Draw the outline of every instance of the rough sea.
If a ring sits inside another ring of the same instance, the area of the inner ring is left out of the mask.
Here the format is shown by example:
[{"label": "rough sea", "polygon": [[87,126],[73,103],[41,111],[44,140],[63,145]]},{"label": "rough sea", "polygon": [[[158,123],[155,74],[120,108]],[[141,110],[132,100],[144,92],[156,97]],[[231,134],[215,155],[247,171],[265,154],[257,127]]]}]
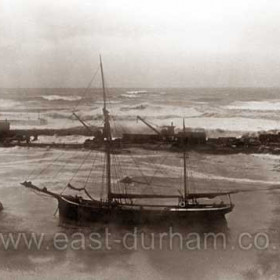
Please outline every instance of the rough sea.
[{"label": "rough sea", "polygon": [[[236,88],[212,89],[133,89],[112,89],[107,90],[111,113],[116,121],[126,128],[138,130],[145,127],[142,123],[136,124],[136,115],[144,117],[155,126],[168,125],[172,122],[178,127],[182,127],[182,118],[185,118],[187,126],[195,128],[203,128],[212,133],[234,132],[239,134],[264,130],[278,129],[279,123],[278,113],[280,108],[280,89],[253,88],[243,89]],[[8,119],[14,128],[47,127],[58,128],[76,126],[80,125],[71,114],[73,110],[84,120],[93,125],[99,125],[102,121],[102,91],[97,89],[0,89],[0,107],[1,119]],[[41,122],[39,118],[46,120]]]},{"label": "rough sea", "polygon": [[[79,187],[86,186],[95,197],[104,196],[101,179],[96,179],[103,171],[103,156],[101,152],[82,150],[63,150],[47,148],[0,147],[1,169],[0,198],[5,210],[0,213],[0,279],[166,279],[204,279],[208,280],[225,279],[280,279],[280,195],[279,190],[280,172],[280,156],[263,154],[214,155],[190,152],[188,164],[189,185],[192,190],[226,191],[237,190],[243,191],[231,196],[236,208],[227,217],[227,223],[214,228],[188,225],[171,229],[177,234],[170,242],[170,228],[147,226],[136,228],[113,226],[107,228],[110,234],[108,238],[104,226],[96,225],[88,228],[60,225],[57,213],[57,204],[54,199],[36,194],[20,185],[23,180],[31,180],[37,185],[58,192],[63,191],[68,182]],[[112,122],[117,133],[149,130],[144,124],[136,120],[137,114],[158,128],[173,122],[179,130],[185,117],[186,126],[193,128],[204,128],[209,136],[256,134],[261,131],[276,130],[280,127],[280,89],[251,88],[217,89],[111,89],[107,91]],[[11,128],[55,128],[76,127],[81,125],[72,115],[73,110],[87,123],[94,126],[102,126],[102,91],[98,89],[0,89],[0,120],[10,120]],[[165,151],[161,152],[135,149],[134,159],[126,154],[115,155],[115,162],[123,162],[122,167],[129,173],[124,175],[144,175],[149,178],[153,177],[158,186],[153,192],[176,192],[182,187],[182,154]],[[205,249],[200,238],[199,245],[193,239],[197,234],[201,239],[208,232],[221,234],[226,237],[225,245],[222,238],[208,244]],[[44,235],[42,248],[28,248],[22,236],[29,239],[32,234],[36,236]],[[85,137],[70,136],[64,139],[55,136],[47,141],[83,142]],[[15,238],[21,237],[17,248],[5,247],[10,234]],[[89,237],[93,232],[96,239],[92,245],[103,245],[94,249],[87,246],[92,241]],[[54,238],[60,237],[59,247],[53,247]],[[145,246],[139,243],[144,235]],[[126,236],[127,243],[118,242]],[[167,233],[160,245],[162,233]],[[140,164],[136,167],[132,164],[136,160]],[[150,191],[149,186],[141,191]],[[107,240],[111,248],[106,247]],[[96,162],[93,168],[92,159]]]}]

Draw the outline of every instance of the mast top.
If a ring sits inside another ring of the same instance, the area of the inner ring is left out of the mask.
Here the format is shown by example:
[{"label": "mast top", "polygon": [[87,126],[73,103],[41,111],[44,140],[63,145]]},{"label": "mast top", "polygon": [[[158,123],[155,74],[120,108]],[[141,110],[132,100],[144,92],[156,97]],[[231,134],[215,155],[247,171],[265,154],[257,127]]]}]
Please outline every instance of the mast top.
[{"label": "mast top", "polygon": [[103,107],[105,111],[106,109],[106,105],[107,101],[106,97],[105,82],[103,68],[102,59],[101,54],[99,56],[100,60],[100,64],[101,74],[102,82],[103,98],[104,105]]}]

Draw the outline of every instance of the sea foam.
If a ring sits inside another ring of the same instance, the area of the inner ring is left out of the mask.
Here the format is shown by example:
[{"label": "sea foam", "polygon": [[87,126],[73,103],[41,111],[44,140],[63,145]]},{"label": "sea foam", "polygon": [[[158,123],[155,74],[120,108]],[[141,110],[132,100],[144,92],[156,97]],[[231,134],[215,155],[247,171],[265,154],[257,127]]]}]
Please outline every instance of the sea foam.
[{"label": "sea foam", "polygon": [[78,96],[70,96],[54,95],[45,95],[41,97],[44,99],[50,101],[57,101],[61,100],[66,101],[76,101],[81,100],[82,97]]},{"label": "sea foam", "polygon": [[280,100],[272,100],[270,101],[258,101],[238,102],[234,102],[226,107],[227,109],[242,110],[262,111],[279,111],[280,109]]}]

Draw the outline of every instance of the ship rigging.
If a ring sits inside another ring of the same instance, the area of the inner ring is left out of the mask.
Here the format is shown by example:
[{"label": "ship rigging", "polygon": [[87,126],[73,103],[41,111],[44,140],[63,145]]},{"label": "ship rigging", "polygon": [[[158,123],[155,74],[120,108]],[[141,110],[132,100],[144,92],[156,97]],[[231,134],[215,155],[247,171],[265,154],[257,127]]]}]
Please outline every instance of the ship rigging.
[{"label": "ship rigging", "polygon": [[[126,187],[127,186],[136,183],[152,185],[151,181],[147,182],[132,178],[128,176],[120,179],[117,183],[126,186],[117,192],[112,188],[112,160],[113,148],[111,126],[110,121],[111,117],[107,105],[107,98],[102,60],[100,55],[100,67],[102,84],[103,106],[103,119],[102,140],[105,156],[104,170],[105,169],[106,196],[105,200],[101,198],[97,199],[91,195],[86,188],[79,188],[74,186],[70,183],[67,184],[67,188],[80,192],[82,191],[86,194],[87,198],[79,196],[60,194],[49,190],[45,187],[41,189],[30,181],[26,181],[21,184],[27,188],[52,196],[58,200],[58,207],[60,219],[64,222],[92,223],[126,223],[130,224],[149,223],[187,223],[190,221],[203,221],[207,222],[225,218],[225,215],[233,210],[234,206],[230,199],[228,203],[208,203],[204,201],[200,202],[199,199],[212,199],[219,196],[229,196],[235,191],[229,192],[189,192],[187,173],[187,150],[186,143],[183,143],[183,192],[172,194],[152,193],[154,194],[134,192],[129,194]],[[163,199],[174,200],[177,202],[159,203],[155,203]],[[149,203],[139,203],[139,200],[145,200],[149,199]],[[183,119],[183,133],[185,133],[185,123]]]}]

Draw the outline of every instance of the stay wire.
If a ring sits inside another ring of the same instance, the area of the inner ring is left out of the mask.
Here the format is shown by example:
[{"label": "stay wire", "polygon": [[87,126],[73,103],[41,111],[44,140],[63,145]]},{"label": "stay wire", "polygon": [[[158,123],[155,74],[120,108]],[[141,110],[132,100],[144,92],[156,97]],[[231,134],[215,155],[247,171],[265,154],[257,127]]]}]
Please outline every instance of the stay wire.
[{"label": "stay wire", "polygon": [[[85,158],[76,170],[75,172],[68,183],[71,183],[74,178],[77,174],[85,162],[89,155],[92,151],[92,149],[87,155]],[[68,187],[68,185],[67,183],[63,189],[60,194],[63,194]],[[58,210],[56,210],[55,215],[57,211]]]},{"label": "stay wire", "polygon": [[[72,159],[68,160],[70,161],[64,163],[60,169],[59,168],[56,174],[55,174],[53,178],[56,178],[58,175],[59,174],[62,172],[65,167],[65,166],[69,165],[72,161]],[[72,158],[76,158],[75,157],[79,151],[78,148],[74,153],[73,155],[72,153]]]},{"label": "stay wire", "polygon": [[93,82],[96,77],[96,76],[100,70],[100,69],[99,65],[98,67],[89,83],[88,82],[88,86],[87,86],[82,94],[82,97],[73,108],[72,111],[73,112],[75,111],[77,107],[78,107],[88,91],[92,85]]},{"label": "stay wire", "polygon": [[39,174],[38,174],[32,179],[34,180],[36,179],[52,166],[53,166],[56,161],[64,154],[62,153],[60,153],[55,159],[54,161],[53,161],[40,171]]},{"label": "stay wire", "polygon": [[[32,171],[31,172],[26,179],[27,182],[35,172],[37,165],[32,169]],[[46,150],[39,162],[42,163],[43,160],[45,160],[45,158],[49,152],[49,150]]]},{"label": "stay wire", "polygon": [[78,173],[88,158],[89,156],[93,151],[94,150],[90,150],[87,154],[85,158],[83,160],[79,166],[76,170],[72,177],[71,178],[69,182],[70,183],[71,183]]},{"label": "stay wire", "polygon": [[98,159],[99,153],[100,152],[97,152],[92,162],[92,165],[90,171],[88,175],[85,183],[84,188],[86,188],[90,177],[92,173],[97,157]]},{"label": "stay wire", "polygon": [[[148,180],[144,174],[140,167],[136,162],[136,161],[132,155],[130,152],[129,155],[137,168],[141,175],[149,186],[149,182]],[[108,97],[107,99],[109,104],[112,106],[112,104],[110,98]],[[120,126],[123,131],[124,131],[123,125],[121,123]],[[114,112],[113,108],[112,111],[113,112]],[[114,123],[114,118],[113,121]]]}]

